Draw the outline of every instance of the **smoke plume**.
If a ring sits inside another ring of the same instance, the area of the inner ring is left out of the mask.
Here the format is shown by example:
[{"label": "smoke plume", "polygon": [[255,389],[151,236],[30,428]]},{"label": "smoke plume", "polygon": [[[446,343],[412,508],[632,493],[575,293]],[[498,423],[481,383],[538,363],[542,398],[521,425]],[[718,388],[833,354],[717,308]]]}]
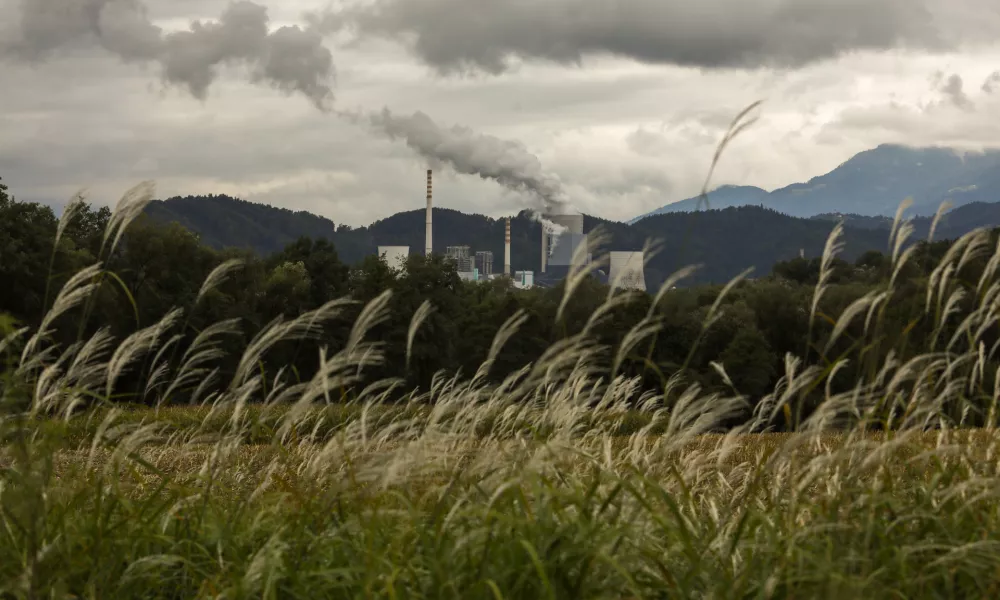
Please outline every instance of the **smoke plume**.
[{"label": "smoke plume", "polygon": [[398,116],[386,109],[366,115],[355,113],[340,113],[353,121],[365,124],[392,140],[401,140],[434,166],[447,165],[459,173],[477,176],[494,181],[508,189],[525,194],[535,200],[537,209],[549,214],[571,212],[567,195],[558,176],[545,170],[538,158],[519,142],[477,133],[464,126],[441,127],[422,111],[409,116]]},{"label": "smoke plume", "polygon": [[203,101],[221,66],[248,67],[252,82],[271,86],[284,92],[303,94],[322,110],[328,110],[333,95],[331,85],[334,75],[333,55],[322,43],[322,35],[313,29],[287,25],[270,32],[267,7],[245,0],[231,3],[217,21],[194,21],[186,31],[166,32],[151,22],[146,6],[139,0],[21,0],[20,16],[14,38],[0,43],[0,55],[10,59],[34,62],[46,60],[60,53],[95,44],[126,62],[158,64],[164,82],[184,88]]}]

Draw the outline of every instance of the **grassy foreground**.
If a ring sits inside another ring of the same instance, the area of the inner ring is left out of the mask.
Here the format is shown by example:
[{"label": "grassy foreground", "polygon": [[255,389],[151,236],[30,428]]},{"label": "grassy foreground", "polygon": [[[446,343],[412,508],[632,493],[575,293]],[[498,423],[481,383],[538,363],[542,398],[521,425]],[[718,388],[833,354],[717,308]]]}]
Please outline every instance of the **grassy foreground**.
[{"label": "grassy foreground", "polygon": [[223,598],[456,597],[466,598],[693,597],[992,597],[997,591],[1000,560],[997,452],[1000,438],[995,432],[969,431],[867,435],[845,433],[616,436],[594,432],[581,437],[538,439],[465,435],[453,429],[425,429],[413,437],[387,427],[366,428],[358,416],[324,442],[303,440],[254,445],[229,436],[214,441],[156,437],[152,423],[116,431],[109,417],[103,443],[47,448],[45,438],[11,444],[4,450],[3,531],[0,560],[5,589],[12,597]]},{"label": "grassy foreground", "polygon": [[[68,282],[39,331],[10,331],[0,343],[6,364],[0,380],[0,596],[14,598],[788,598],[995,597],[1000,591],[1000,478],[995,388],[981,430],[958,428],[984,390],[985,351],[979,343],[932,348],[905,362],[889,357],[874,375],[846,393],[830,393],[793,435],[760,433],[791,407],[804,390],[821,390],[830,365],[808,366],[789,356],[785,377],[742,426],[718,435],[719,424],[744,410],[745,398],[710,394],[676,376],[657,391],[643,391],[635,380],[597,369],[608,350],[587,342],[586,330],[559,343],[540,362],[494,386],[481,376],[445,380],[401,406],[386,407],[383,385],[368,386],[346,405],[331,404],[330,396],[380,359],[380,345],[364,335],[386,307],[383,295],[364,310],[346,347],[321,355],[319,373],[308,382],[264,378],[255,365],[273,344],[309,334],[326,309],[274,324],[247,347],[231,382],[202,397],[200,407],[119,410],[106,401],[120,375],[142,361],[151,360],[145,398],[155,406],[180,387],[196,394],[211,377],[218,349],[210,333],[199,337],[176,364],[163,360],[177,314],[120,342],[101,332],[68,348],[50,345],[45,334],[57,317],[86,302],[101,271],[97,267]],[[994,321],[1000,284],[989,280],[972,312],[958,316],[962,331],[983,333]],[[658,331],[653,317],[628,334],[632,348]],[[519,325],[517,316],[500,332],[485,369]],[[841,318],[877,312],[876,297]],[[888,433],[870,433],[874,423],[889,424]],[[952,293],[944,276],[938,299]],[[945,262],[965,260],[960,247]]]}]

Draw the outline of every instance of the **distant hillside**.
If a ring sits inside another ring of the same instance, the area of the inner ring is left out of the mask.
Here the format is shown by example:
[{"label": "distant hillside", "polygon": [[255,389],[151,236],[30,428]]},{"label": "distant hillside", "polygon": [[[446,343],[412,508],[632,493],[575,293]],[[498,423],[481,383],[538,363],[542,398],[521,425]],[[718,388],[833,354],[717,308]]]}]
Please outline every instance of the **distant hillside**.
[{"label": "distant hillside", "polygon": [[738,186],[724,185],[709,193],[707,206],[699,196],[667,205],[634,219],[629,223],[634,223],[639,220],[654,215],[681,212],[694,212],[698,210],[713,210],[744,206],[757,206],[765,202],[769,194],[766,190],[751,186]]},{"label": "distant hillside", "polygon": [[301,236],[331,239],[335,233],[335,224],[328,219],[303,211],[293,211],[250,202],[223,195],[175,198],[150,203],[145,212],[156,220],[164,222],[175,221],[199,235],[203,243],[216,248],[230,247],[249,248],[260,254],[265,255],[280,251],[289,243]]},{"label": "distant hillside", "polygon": [[[261,255],[268,255],[279,251],[300,236],[327,239],[335,243],[342,260],[350,264],[359,263],[366,255],[375,254],[378,245],[397,245],[410,246],[412,252],[423,252],[425,210],[407,211],[378,221],[367,227],[353,228],[307,212],[297,212],[219,195],[211,195],[154,201],[146,208],[146,213],[155,220],[162,222],[176,222],[199,235],[203,243],[218,249],[230,247],[250,249]],[[502,270],[504,230],[504,221],[479,215],[469,215],[450,209],[434,208],[434,251],[443,253],[448,245],[471,245],[477,250],[493,250],[498,270]],[[540,262],[541,227],[523,214],[515,217],[512,223],[512,261],[515,269],[531,269]]]},{"label": "distant hillside", "polygon": [[[935,233],[935,239],[955,239],[977,228],[989,228],[1000,227],[1000,203],[975,202],[954,209],[942,215]],[[871,217],[849,214],[845,215],[831,214],[823,214],[812,219],[828,221],[843,221],[847,227],[862,229],[875,229],[887,231],[891,228],[893,219],[888,217]],[[911,223],[914,227],[914,236],[918,238],[926,238],[929,234],[933,216],[912,218]]]},{"label": "distant hillside", "polygon": [[[661,239],[660,252],[652,258],[646,272],[647,285],[655,288],[671,273],[688,264],[705,265],[691,283],[724,282],[752,265],[757,276],[766,275],[776,262],[796,257],[802,249],[808,256],[819,256],[833,224],[830,220],[793,218],[762,207],[742,207],[691,213],[671,213],[652,216],[633,225],[585,217],[587,232],[600,225],[612,236],[607,250],[641,250],[648,239]],[[155,220],[176,221],[198,234],[204,242],[216,248],[231,247],[250,248],[263,256],[277,251],[300,235],[333,240],[343,261],[353,265],[375,252],[378,245],[405,245],[417,254],[424,246],[424,210],[403,212],[360,228],[351,228],[308,213],[294,212],[220,196],[174,198],[152,204],[147,211]],[[493,251],[495,270],[502,271],[504,220],[439,208],[434,211],[434,250],[441,253],[450,245],[468,245],[473,250]],[[541,226],[522,213],[512,219],[512,262],[514,270],[539,270]],[[851,259],[870,249],[886,250],[888,241],[888,227],[847,226],[845,233],[846,248],[843,258]],[[937,237],[979,225],[993,218],[1000,225],[1000,205],[969,205],[948,218]],[[997,217],[986,215],[992,210]]]},{"label": "distant hillside", "polygon": [[[711,208],[723,208],[731,206],[761,205],[792,216],[807,217],[831,213],[892,217],[903,200],[910,196],[914,202],[909,214],[917,216],[932,216],[944,200],[956,207],[976,202],[1000,202],[1000,151],[961,155],[948,148],[914,148],[887,144],[858,154],[827,174],[768,193],[760,188],[740,186],[722,186],[708,195]],[[689,212],[697,209],[700,200],[696,197],[667,205],[636,219],[667,212]]]},{"label": "distant hillside", "polygon": [[[640,246],[648,237],[662,240],[661,253],[649,263],[646,273],[647,281],[661,281],[678,269],[689,264],[703,264],[703,269],[693,282],[725,282],[748,267],[754,267],[753,278],[767,275],[776,262],[796,258],[801,250],[809,257],[820,256],[834,223],[820,220],[793,218],[770,209],[749,206],[689,213],[662,214],[647,218],[633,225],[606,224],[614,234],[616,244],[629,247]],[[869,229],[845,228],[845,251],[840,257],[851,260],[868,250],[886,250],[888,243],[888,231]]]}]

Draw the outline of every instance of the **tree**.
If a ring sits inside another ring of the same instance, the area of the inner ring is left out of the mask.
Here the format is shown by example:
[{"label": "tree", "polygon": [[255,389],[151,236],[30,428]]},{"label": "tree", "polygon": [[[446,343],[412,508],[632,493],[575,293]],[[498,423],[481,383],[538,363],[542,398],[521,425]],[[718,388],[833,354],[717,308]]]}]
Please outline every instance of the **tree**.
[{"label": "tree", "polygon": [[0,310],[8,311],[16,318],[27,323],[37,323],[46,310],[45,298],[53,268],[52,264],[57,220],[50,208],[39,204],[14,202],[4,191],[0,195],[0,280],[3,284],[0,294]]},{"label": "tree", "polygon": [[1,176],[0,178],[0,208],[4,207],[8,204],[14,200],[7,192],[9,188],[7,185],[3,183]]},{"label": "tree", "polygon": [[409,365],[410,382],[427,390],[435,373],[440,370],[455,371],[458,367],[456,360],[456,340],[461,332],[457,328],[458,320],[467,307],[463,305],[459,295],[465,288],[454,263],[439,255],[428,257],[411,254],[402,273],[392,286],[395,293],[392,304],[393,318],[392,339],[396,348],[389,354],[405,364],[406,341],[411,319],[425,300],[430,302],[433,311],[424,321],[414,338]]},{"label": "tree", "polygon": [[[210,248],[202,244],[194,234],[175,223],[160,225],[142,216],[131,224],[116,252],[108,261],[108,268],[116,273],[125,284],[140,313],[140,324],[147,327],[174,308],[190,309],[206,277],[220,261],[218,255]],[[133,308],[122,306],[129,315]]]},{"label": "tree", "polygon": [[308,271],[302,261],[294,262],[286,261],[279,265],[270,272],[264,286],[264,294],[263,309],[266,315],[271,316],[283,315],[287,318],[292,318],[308,310],[310,302],[309,297],[312,284]]},{"label": "tree", "polygon": [[329,241],[324,239],[314,240],[310,238],[301,237],[270,259],[272,264],[299,263],[304,267],[309,281],[309,308],[316,308],[333,299],[343,297],[349,293],[350,268],[340,260],[335,246]]},{"label": "tree", "polygon": [[759,398],[766,394],[771,388],[775,372],[775,358],[766,338],[757,327],[750,325],[738,330],[719,358],[736,389],[741,393],[754,398]]}]

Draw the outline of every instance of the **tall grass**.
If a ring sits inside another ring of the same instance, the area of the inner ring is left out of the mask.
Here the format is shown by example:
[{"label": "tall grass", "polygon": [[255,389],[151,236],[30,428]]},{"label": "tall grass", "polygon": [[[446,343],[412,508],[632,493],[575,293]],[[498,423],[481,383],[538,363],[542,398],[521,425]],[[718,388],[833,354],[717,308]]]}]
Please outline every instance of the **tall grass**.
[{"label": "tall grass", "polygon": [[[299,383],[259,372],[260,356],[280,341],[310,337],[345,305],[340,299],[291,321],[276,321],[247,345],[231,382],[216,381],[217,338],[235,325],[225,321],[203,331],[179,359],[171,362],[180,311],[120,341],[102,331],[69,347],[53,346],[46,335],[56,316],[86,305],[105,271],[97,264],[66,283],[40,329],[3,332],[0,504],[0,595],[13,598],[405,598],[874,597],[988,597],[997,594],[1000,571],[1000,483],[996,407],[1000,392],[984,371],[998,349],[979,343],[997,317],[996,249],[968,311],[954,273],[987,250],[983,232],[973,232],[958,242],[931,277],[925,309],[936,327],[930,346],[905,362],[892,353],[872,365],[849,392],[834,393],[828,382],[851,360],[871,361],[896,278],[846,309],[834,327],[834,338],[862,318],[867,343],[852,357],[786,357],[784,377],[744,424],[720,435],[718,426],[747,409],[744,396],[711,394],[677,375],[653,392],[616,371],[627,348],[640,348],[661,331],[654,311],[628,333],[608,378],[606,354],[585,332],[557,342],[540,360],[495,385],[487,383],[488,367],[525,320],[519,313],[501,329],[483,368],[470,379],[438,377],[432,388],[391,407],[384,401],[396,380],[370,385],[343,404],[339,392],[383,360],[382,347],[366,334],[386,317],[388,294],[364,308],[344,348],[322,350],[315,378]],[[147,410],[124,410],[106,402],[116,379],[141,362],[148,365]],[[799,420],[795,434],[760,433],[782,418]],[[188,390],[199,406],[183,409],[166,406],[178,390]],[[137,194],[118,208],[117,233],[135,213]],[[960,429],[973,410],[987,411],[985,429]],[[825,399],[808,416],[800,409],[804,398],[819,391]],[[202,292],[226,278],[228,263],[210,276]],[[824,270],[838,248],[837,229],[828,244]],[[910,254],[901,249],[893,254],[895,274]],[[431,309],[420,307],[409,338]],[[821,275],[814,312],[828,283]]]}]

